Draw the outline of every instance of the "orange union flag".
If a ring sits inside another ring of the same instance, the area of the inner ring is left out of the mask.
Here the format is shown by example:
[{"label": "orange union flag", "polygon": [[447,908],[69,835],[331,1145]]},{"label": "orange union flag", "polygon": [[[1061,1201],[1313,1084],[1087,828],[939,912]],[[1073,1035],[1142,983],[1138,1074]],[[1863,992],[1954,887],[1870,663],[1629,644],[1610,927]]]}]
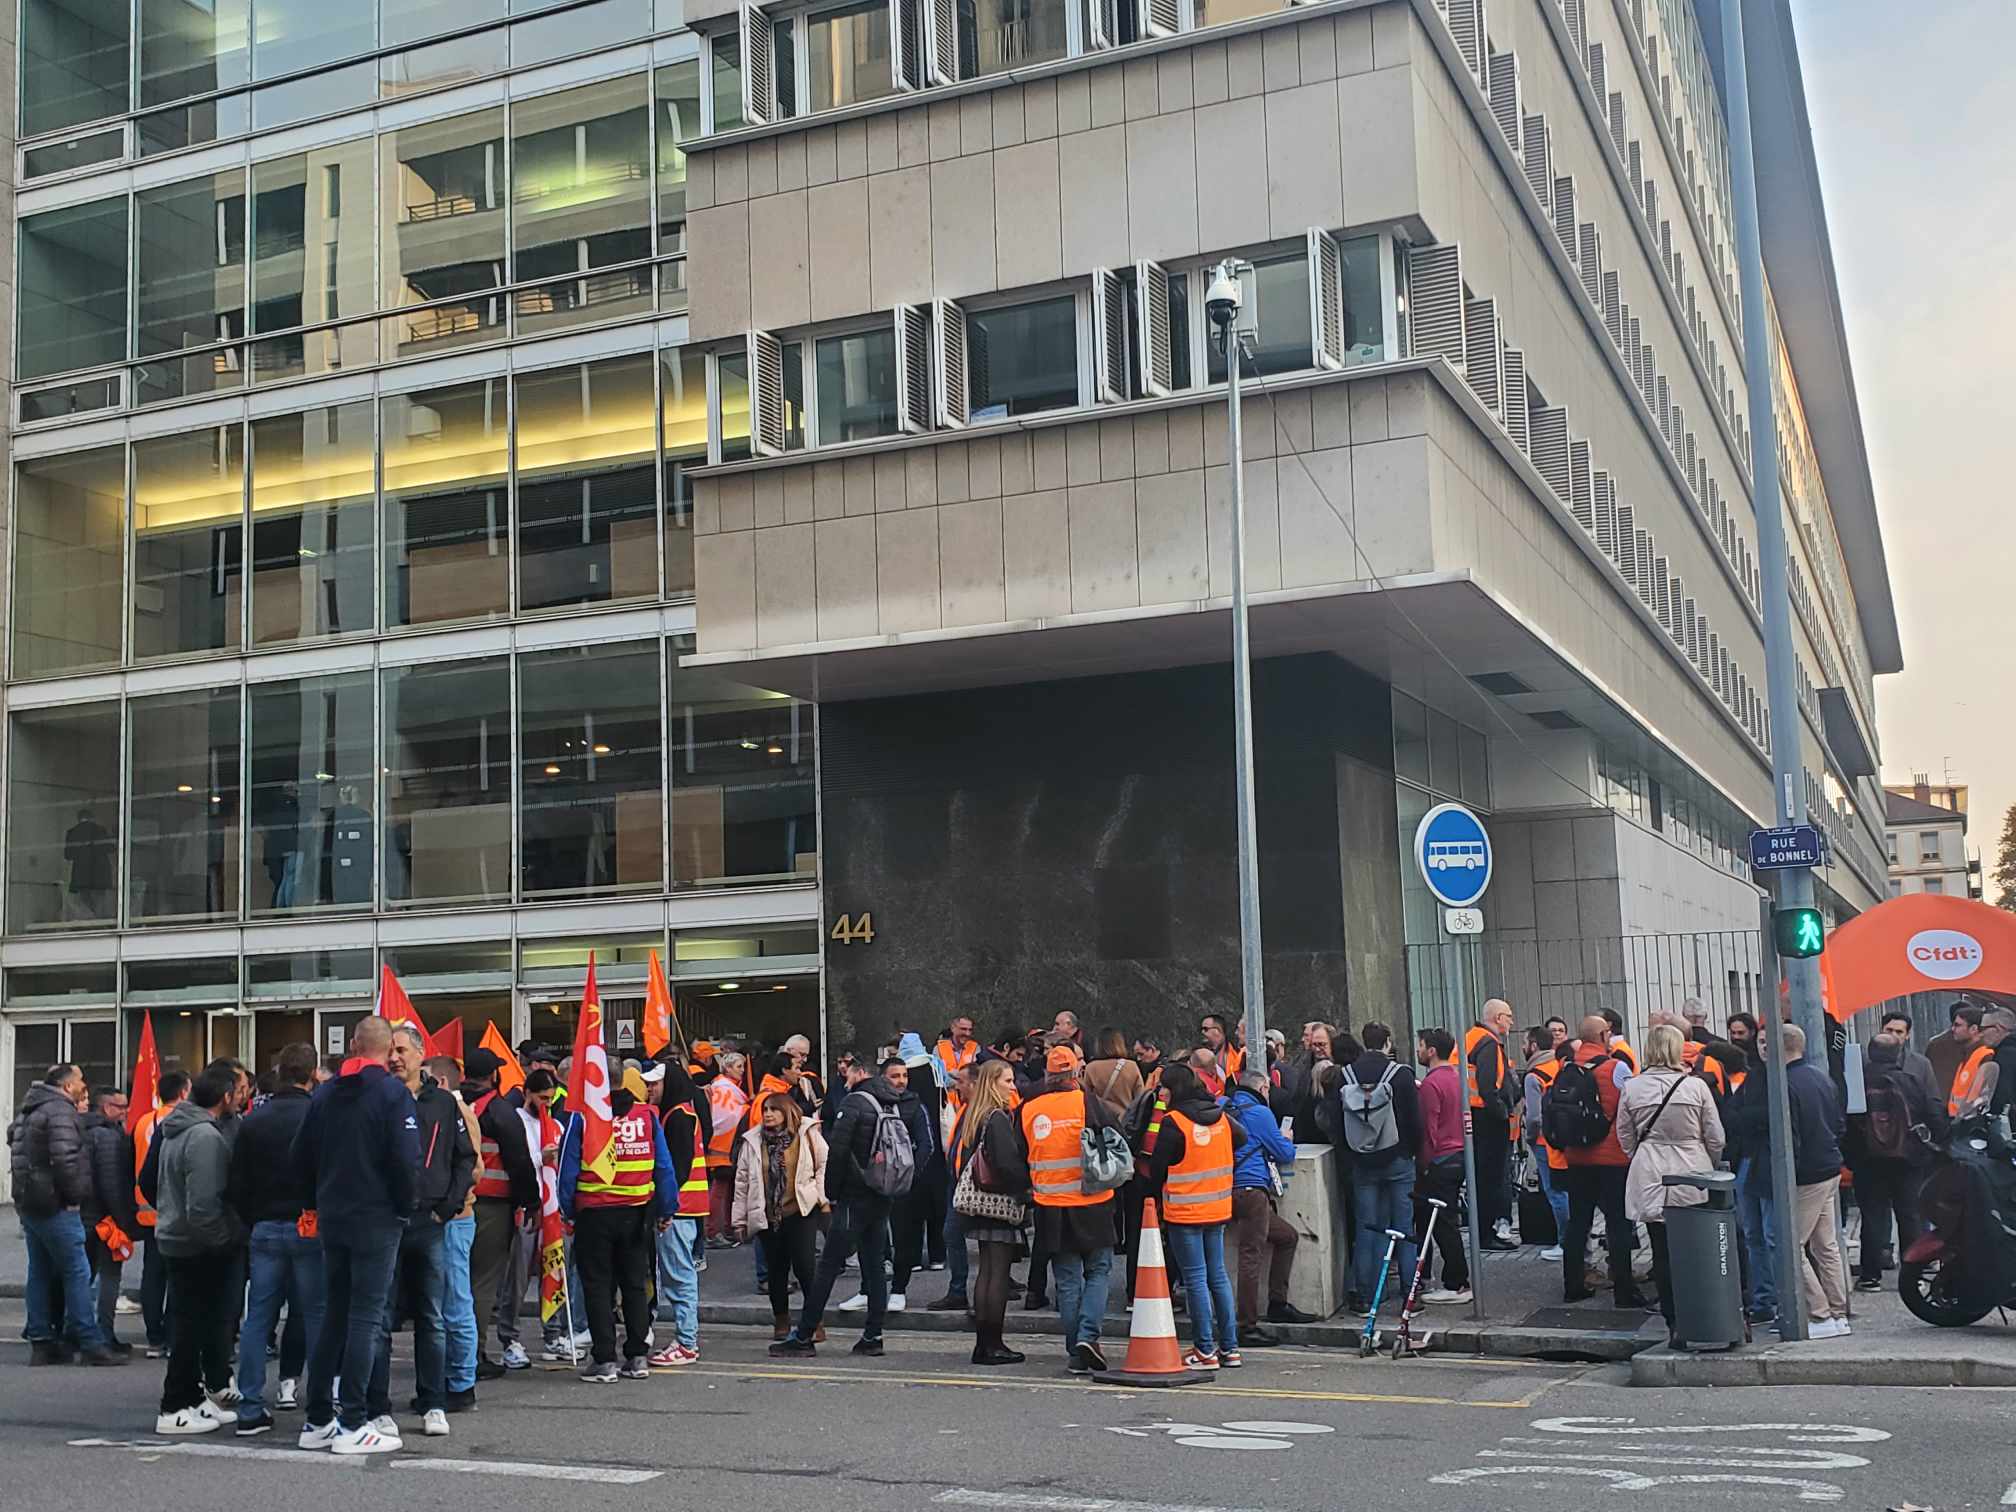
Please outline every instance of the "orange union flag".
[{"label": "orange union flag", "polygon": [[649,954],[649,969],[642,1034],[646,1056],[655,1057],[671,1044],[671,1023],[672,999],[660,958],[655,950]]},{"label": "orange union flag", "polygon": [[573,1048],[567,1098],[569,1111],[581,1120],[581,1164],[583,1171],[592,1173],[603,1183],[614,1181],[612,1087],[607,1055],[603,1041],[603,1019],[596,982],[593,952],[588,959],[586,981]]}]

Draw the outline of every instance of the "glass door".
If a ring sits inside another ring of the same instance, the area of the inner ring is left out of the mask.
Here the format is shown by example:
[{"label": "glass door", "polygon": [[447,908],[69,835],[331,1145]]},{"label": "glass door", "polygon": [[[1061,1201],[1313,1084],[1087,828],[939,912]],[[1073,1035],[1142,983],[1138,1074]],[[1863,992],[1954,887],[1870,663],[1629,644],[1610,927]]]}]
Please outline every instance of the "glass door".
[{"label": "glass door", "polygon": [[369,1003],[320,1007],[315,1012],[315,1043],[319,1054],[327,1061],[332,1057],[339,1060],[348,1054],[350,1034],[355,1025],[374,1011]]},{"label": "glass door", "polygon": [[118,1064],[118,1024],[110,1013],[90,1018],[19,1021],[14,1022],[14,1074],[10,1109],[17,1107],[29,1088],[44,1078],[52,1066],[65,1063],[78,1064],[91,1089],[122,1085],[130,1070],[122,1072]]},{"label": "glass door", "polygon": [[252,1057],[247,1060],[256,1075],[274,1067],[281,1052],[288,1045],[299,1042],[317,1043],[315,1016],[313,1008],[256,1011],[252,1018]]}]

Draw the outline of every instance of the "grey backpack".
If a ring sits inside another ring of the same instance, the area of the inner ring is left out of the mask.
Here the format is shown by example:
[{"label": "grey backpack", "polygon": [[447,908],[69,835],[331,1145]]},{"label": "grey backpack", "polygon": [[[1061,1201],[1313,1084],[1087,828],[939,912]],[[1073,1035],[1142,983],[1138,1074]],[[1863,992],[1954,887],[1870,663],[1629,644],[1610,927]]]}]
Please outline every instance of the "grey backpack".
[{"label": "grey backpack", "polygon": [[1094,1100],[1087,1093],[1085,1122],[1081,1132],[1081,1190],[1088,1195],[1113,1191],[1125,1185],[1132,1177],[1134,1172],[1132,1152],[1121,1130],[1108,1122],[1095,1123]]},{"label": "grey backpack", "polygon": [[1356,1154],[1369,1155],[1398,1147],[1399,1137],[1391,1084],[1400,1069],[1398,1062],[1389,1065],[1377,1083],[1368,1087],[1359,1080],[1354,1071],[1346,1074],[1339,1095],[1343,1113],[1344,1134],[1349,1148]]},{"label": "grey backpack", "polygon": [[869,1096],[867,1100],[874,1109],[876,1118],[868,1161],[863,1172],[864,1180],[871,1190],[886,1197],[897,1198],[908,1194],[913,1183],[916,1166],[916,1154],[913,1141],[899,1108]]}]

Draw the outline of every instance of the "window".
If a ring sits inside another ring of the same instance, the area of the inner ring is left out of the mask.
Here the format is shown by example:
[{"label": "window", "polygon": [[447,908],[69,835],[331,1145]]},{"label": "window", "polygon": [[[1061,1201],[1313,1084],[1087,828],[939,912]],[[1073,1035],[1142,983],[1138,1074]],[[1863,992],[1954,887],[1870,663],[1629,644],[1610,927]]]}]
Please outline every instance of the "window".
[{"label": "window", "polygon": [[743,75],[739,34],[725,32],[710,38],[712,111],[712,130],[719,133],[745,125],[743,107]]},{"label": "window", "polygon": [[368,138],[256,164],[252,167],[252,330],[283,330],[372,312],[376,303],[372,209],[373,146]]},{"label": "window", "polygon": [[252,482],[252,645],[263,645],[367,631],[373,627],[374,451],[373,406],[366,400],[253,420],[250,427]]},{"label": "window", "polygon": [[385,613],[388,626],[500,616],[509,612],[508,501],[506,483],[508,460],[505,380],[501,378],[384,397],[381,412]]},{"label": "window", "polygon": [[1382,288],[1382,242],[1376,235],[1339,240],[1343,304],[1342,357],[1346,365],[1383,360],[1386,352],[1385,299]]},{"label": "window", "polygon": [[701,133],[699,60],[689,59],[657,69],[654,86],[657,114],[657,211],[659,223],[658,251],[677,252],[685,250],[686,193],[687,169],[683,144]]},{"label": "window", "polygon": [[750,403],[747,361],[745,353],[736,351],[719,354],[715,359],[717,393],[715,406],[720,416],[719,462],[745,460],[751,456]]},{"label": "window", "polygon": [[1193,0],[1195,27],[1199,29],[1274,13],[1285,9],[1290,0]]},{"label": "window", "polygon": [[[650,257],[652,184],[648,84],[641,74],[517,103],[513,113],[513,233],[515,274],[520,280],[581,273]],[[650,310],[652,301],[648,270],[570,279],[519,295],[520,331],[525,334],[573,323],[580,311],[595,319]]]},{"label": "window", "polygon": [[395,47],[441,34],[504,20],[506,13],[505,0],[377,0],[382,46]]},{"label": "window", "polygon": [[527,898],[658,889],[663,881],[661,673],[659,643],[651,642],[528,653],[519,660],[523,894]]},{"label": "window", "polygon": [[257,90],[252,94],[252,125],[255,130],[264,130],[344,112],[371,102],[376,95],[377,65],[367,61],[304,76]]},{"label": "window", "polygon": [[[1313,365],[1306,252],[1255,259],[1252,271],[1241,276],[1244,299],[1240,318],[1242,327],[1255,332],[1249,367],[1262,376],[1305,370]],[[1225,360],[1214,333],[1207,337],[1209,382],[1218,383],[1226,379]]]},{"label": "window", "polygon": [[126,354],[127,255],[127,205],[123,197],[45,212],[20,219],[16,325],[18,346],[17,376],[24,379],[121,360]]},{"label": "window", "polygon": [[[805,19],[808,90],[805,106],[815,112],[881,98],[894,92],[890,38],[890,6],[886,0],[862,0],[858,3],[809,14]],[[783,76],[781,55],[778,75]]]},{"label": "window", "polygon": [[388,100],[411,94],[503,74],[508,65],[506,35],[502,30],[491,30],[386,55],[379,60],[380,95]]},{"label": "window", "polygon": [[253,42],[253,79],[270,79],[372,51],[377,44],[376,7],[366,0],[255,0]]},{"label": "window", "polygon": [[[194,5],[185,0],[139,0],[140,104],[143,108],[199,94],[228,89],[248,82],[249,0],[215,0]],[[333,5],[326,8],[334,12],[346,7]]]},{"label": "window", "polygon": [[1923,892],[1930,894],[1943,894],[1945,890],[1943,879],[1938,877],[1928,877],[1923,880]]},{"label": "window", "polygon": [[509,900],[511,889],[510,672],[505,658],[491,658],[386,669],[382,672],[385,902],[471,903]]},{"label": "window", "polygon": [[1068,53],[1069,33],[1066,0],[958,0],[960,67],[962,77],[975,77],[1064,58]]},{"label": "window", "polygon": [[646,353],[519,376],[516,381],[520,609],[528,610],[658,595],[658,567],[653,354]]},{"label": "window", "polygon": [[380,200],[385,206],[381,235],[382,307],[395,310],[439,300],[448,302],[387,321],[386,358],[391,360],[493,338],[503,323],[502,300],[492,292],[504,283],[505,252],[503,110],[495,109],[405,128],[380,136],[381,171]]},{"label": "window", "polygon": [[1941,850],[1941,839],[1939,831],[1923,831],[1917,836],[1921,860],[1938,860]]},{"label": "window", "polygon": [[7,931],[13,933],[60,929],[110,927],[118,922],[118,873],[120,710],[116,702],[19,711],[10,720],[7,814]]},{"label": "window", "polygon": [[660,353],[660,422],[663,453],[665,528],[665,590],[668,595],[690,594],[695,586],[692,530],[693,488],[689,470],[706,465],[708,422],[705,355],[699,349],[683,348]]},{"label": "window", "polygon": [[239,691],[233,687],[132,699],[129,708],[130,817],[128,835],[130,916],[133,923],[235,918],[239,894]]},{"label": "window", "polygon": [[243,169],[139,192],[134,199],[137,228],[136,354],[143,357],[203,346],[244,334],[244,249],[246,183]]},{"label": "window", "polygon": [[126,0],[26,0],[21,12],[20,131],[29,137],[122,113],[128,108],[130,8]]},{"label": "window", "polygon": [[133,648],[136,659],[236,649],[240,645],[244,500],[244,434],[236,422],[133,444]]},{"label": "window", "polygon": [[1075,406],[1081,402],[1077,299],[1069,294],[1035,302],[966,311],[970,419],[975,423]]},{"label": "window", "polygon": [[[510,29],[510,48],[513,67],[520,68],[618,44],[647,34],[649,19],[643,0],[602,0],[599,4],[577,7],[566,12],[515,24]],[[513,11],[533,8],[514,2]]]},{"label": "window", "polygon": [[[670,711],[674,885],[695,886],[810,880],[817,874],[813,779],[813,710],[788,697],[745,686],[706,670],[675,670]],[[675,656],[692,651],[690,636],[674,641]]]},{"label": "window", "polygon": [[[814,344],[818,445],[825,446],[895,434],[898,430],[895,333],[891,325],[880,328],[818,339]],[[726,397],[724,393],[724,434],[727,422]],[[746,415],[746,383],[743,406]]]},{"label": "window", "polygon": [[369,906],[373,890],[373,687],[369,671],[260,684],[249,689],[248,894],[252,914],[288,913],[343,906]]},{"label": "window", "polygon": [[17,467],[11,525],[16,540],[12,599],[13,675],[25,677],[117,664],[120,660],[125,512],[125,448],[116,445],[93,451],[26,461]]}]

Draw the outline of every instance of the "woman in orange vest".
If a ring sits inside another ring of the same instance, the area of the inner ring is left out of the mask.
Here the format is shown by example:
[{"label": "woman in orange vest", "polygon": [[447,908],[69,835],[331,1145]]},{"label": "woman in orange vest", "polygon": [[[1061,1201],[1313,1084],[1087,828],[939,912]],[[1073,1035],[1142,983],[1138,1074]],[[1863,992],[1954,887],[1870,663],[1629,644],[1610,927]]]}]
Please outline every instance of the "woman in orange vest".
[{"label": "woman in orange vest", "polygon": [[745,1057],[733,1051],[720,1054],[717,1073],[705,1086],[710,1109],[710,1130],[706,1159],[710,1184],[710,1210],[706,1231],[711,1248],[729,1248],[736,1243],[730,1230],[734,1177],[733,1143],[748,1111],[751,1098],[740,1083]]},{"label": "woman in orange vest", "polygon": [[1182,1273],[1194,1344],[1184,1363],[1191,1369],[1235,1368],[1244,1364],[1237,1347],[1236,1300],[1224,1257],[1225,1231],[1231,1216],[1235,1154],[1246,1138],[1237,1121],[1228,1119],[1188,1065],[1167,1066],[1161,1087],[1169,1102],[1148,1161],[1147,1185],[1158,1201],[1171,1260]]},{"label": "woman in orange vest", "polygon": [[1526,1048],[1530,1058],[1522,1085],[1521,1119],[1535,1158],[1541,1189],[1556,1222],[1556,1243],[1540,1251],[1542,1260],[1555,1263],[1562,1259],[1561,1240],[1568,1228],[1569,1204],[1564,1177],[1567,1166],[1565,1158],[1546,1144],[1542,1118],[1545,1097],[1560,1072],[1562,1049],[1554,1044],[1550,1027],[1543,1025],[1526,1030]]}]

